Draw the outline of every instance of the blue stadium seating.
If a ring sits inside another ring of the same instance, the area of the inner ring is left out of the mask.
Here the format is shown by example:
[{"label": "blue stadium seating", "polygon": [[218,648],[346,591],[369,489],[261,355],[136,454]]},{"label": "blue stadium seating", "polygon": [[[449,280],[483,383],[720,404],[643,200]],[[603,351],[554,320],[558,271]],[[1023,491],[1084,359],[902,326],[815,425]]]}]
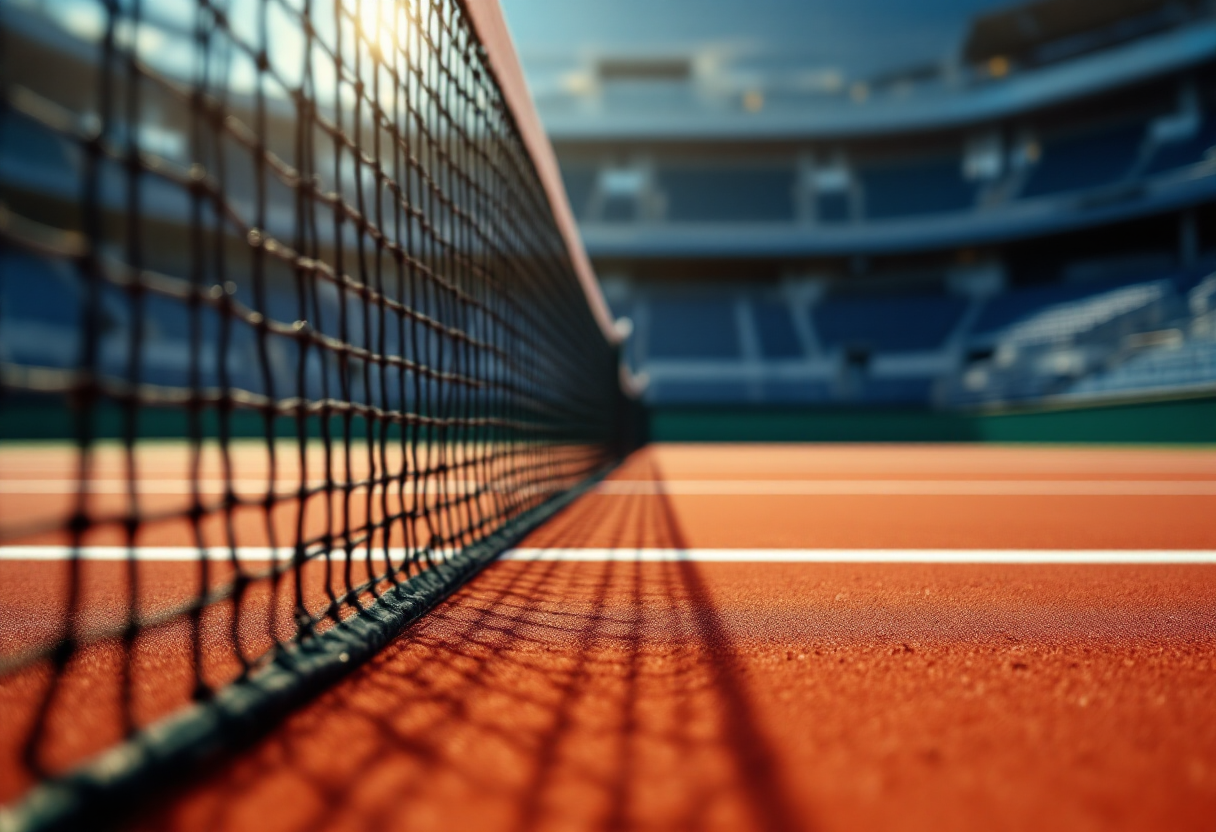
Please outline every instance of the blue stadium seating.
[{"label": "blue stadium seating", "polygon": [[1206,152],[1216,145],[1216,113],[1206,113],[1195,135],[1185,140],[1163,144],[1155,151],[1146,169],[1146,174],[1152,174],[1202,161]]},{"label": "blue stadium seating", "polygon": [[967,301],[955,296],[894,296],[866,298],[831,298],[819,304],[813,312],[818,334],[823,344],[833,346],[865,346],[878,351],[925,350],[940,347],[956,325],[967,306]]},{"label": "blue stadium seating", "polygon": [[596,183],[597,171],[593,166],[586,166],[564,165],[561,170],[562,178],[572,210],[576,218],[580,220],[585,218],[587,210]]},{"label": "blue stadium seating", "polygon": [[608,222],[632,222],[638,218],[638,203],[635,197],[629,196],[609,196],[604,199],[602,206],[601,220]]},{"label": "blue stadium seating", "polygon": [[75,270],[65,261],[50,261],[17,251],[5,251],[0,257],[0,320],[31,321],[68,328],[79,327],[83,295]]},{"label": "blue stadium seating", "polygon": [[[35,366],[70,367],[78,362],[82,346],[82,318],[87,295],[82,277],[66,261],[54,261],[9,251],[0,257],[0,359],[21,361]],[[139,308],[144,348],[139,354],[139,376],[145,382],[178,386],[188,384],[191,316],[189,307],[178,300],[150,292],[144,294]],[[129,323],[135,310],[131,294],[104,281],[99,286],[98,369],[105,375],[126,378],[130,372]],[[231,329],[230,383],[248,390],[258,391],[256,358],[253,349],[253,329],[240,323]],[[199,307],[198,318],[204,342],[214,342],[220,331],[219,313],[205,305]],[[204,352],[200,357],[199,383],[207,387],[220,383],[213,355]]]},{"label": "blue stadium seating", "polygon": [[1176,281],[1179,292],[1184,294],[1190,291],[1212,274],[1216,272],[1216,250],[1196,259],[1196,263],[1183,269],[1176,277]]},{"label": "blue stadium seating", "polygon": [[961,174],[961,158],[957,155],[862,168],[857,172],[864,188],[866,217],[874,219],[968,210],[975,204],[977,191],[975,185],[966,181]]},{"label": "blue stadium seating", "polygon": [[851,212],[850,197],[848,193],[838,191],[818,194],[816,201],[817,205],[817,218],[820,223],[839,223],[851,221]]},{"label": "blue stadium seating", "polygon": [[768,403],[779,404],[810,404],[825,403],[831,401],[831,388],[828,382],[812,380],[766,380],[761,385],[762,400]]},{"label": "blue stadium seating", "polygon": [[768,300],[753,300],[751,307],[763,357],[776,359],[799,358],[803,355],[802,346],[797,335],[791,309],[786,303]]},{"label": "blue stadium seating", "polygon": [[877,404],[924,404],[929,401],[935,379],[924,377],[869,377],[864,381],[861,397],[866,402]]},{"label": "blue stadium seating", "polygon": [[793,193],[794,173],[792,169],[772,167],[681,167],[661,168],[658,177],[659,186],[667,198],[667,220],[674,222],[771,222],[792,221],[794,217]]},{"label": "blue stadium seating", "polygon": [[74,147],[58,134],[36,122],[11,112],[0,116],[0,180],[25,184],[62,192],[79,187],[78,169]]},{"label": "blue stadium seating", "polygon": [[[1033,401],[1048,396],[1088,395],[1216,384],[1216,347],[1205,341],[1208,323],[1187,324],[1208,313],[1210,302],[1188,304],[1181,286],[1194,284],[1194,275],[1212,271],[1206,261],[1184,273],[1155,275],[1135,272],[1106,279],[1017,289],[992,297],[968,332],[978,346],[992,347],[1006,359],[981,359],[967,369],[984,370],[987,379],[977,388],[950,373],[926,371],[923,375],[889,375],[891,365],[878,366],[867,358],[942,349],[974,302],[950,295],[835,296],[823,300],[811,310],[821,342],[831,351],[858,349],[857,361],[844,366],[811,362],[804,366],[813,379],[781,376],[796,367],[782,361],[806,359],[789,304],[741,286],[712,295],[680,296],[673,287],[649,298],[650,324],[639,336],[650,351],[638,369],[645,370],[648,361],[682,360],[721,363],[724,379],[698,370],[681,377],[678,364],[663,365],[660,381],[646,394],[650,402],[667,404],[764,403],[778,406],[851,403],[894,406],[923,406],[934,402],[937,391],[959,406],[995,401]],[[1182,349],[1158,349],[1124,360],[1134,333],[1173,330],[1188,341]],[[736,318],[740,297],[745,298],[764,364],[759,367],[744,364]],[[1105,370],[1113,361],[1123,361],[1114,372]],[[754,378],[740,379],[745,370],[758,373]],[[627,315],[628,304],[614,310]]]},{"label": "blue stadium seating", "polygon": [[650,320],[648,336],[648,357],[654,359],[728,359],[741,357],[733,298],[693,298],[655,298],[650,305]]},{"label": "blue stadium seating", "polygon": [[989,300],[970,329],[972,335],[982,335],[996,332],[1051,305],[1079,300],[1104,291],[1135,283],[1145,282],[1147,276],[1135,276],[1121,279],[1090,282],[1055,284],[1017,289],[997,296]]},{"label": "blue stadium seating", "polygon": [[647,394],[650,401],[661,401],[665,404],[718,404],[747,402],[749,392],[747,383],[736,381],[695,380],[664,380],[660,382],[652,382]]},{"label": "blue stadium seating", "polygon": [[1022,196],[1033,196],[1079,190],[1117,182],[1127,175],[1136,159],[1145,133],[1144,123],[1134,122],[1103,129],[1045,138],[1042,144],[1041,158],[1032,170],[1022,190]]}]

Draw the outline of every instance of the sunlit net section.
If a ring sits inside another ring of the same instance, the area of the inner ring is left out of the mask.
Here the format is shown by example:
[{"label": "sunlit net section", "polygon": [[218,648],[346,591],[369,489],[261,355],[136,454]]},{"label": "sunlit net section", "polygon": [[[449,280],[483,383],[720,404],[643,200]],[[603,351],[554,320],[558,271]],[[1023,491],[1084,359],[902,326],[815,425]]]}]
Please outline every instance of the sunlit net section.
[{"label": "sunlit net section", "polygon": [[[0,419],[6,436],[61,436],[50,444],[0,443],[0,574],[14,609],[39,610],[38,627],[0,620],[0,684],[40,686],[36,705],[8,711],[20,724],[21,743],[0,744],[4,803],[190,702],[200,700],[357,613],[373,607],[384,591],[487,542],[554,497],[600,473],[618,457],[625,441],[617,348],[597,324],[550,203],[477,35],[459,2],[10,0],[0,21]],[[98,704],[97,731],[74,731],[74,711],[84,688]],[[179,553],[171,567],[140,554],[157,547]],[[30,546],[65,553],[35,561],[18,555]],[[106,666],[100,682],[84,668]]]}]

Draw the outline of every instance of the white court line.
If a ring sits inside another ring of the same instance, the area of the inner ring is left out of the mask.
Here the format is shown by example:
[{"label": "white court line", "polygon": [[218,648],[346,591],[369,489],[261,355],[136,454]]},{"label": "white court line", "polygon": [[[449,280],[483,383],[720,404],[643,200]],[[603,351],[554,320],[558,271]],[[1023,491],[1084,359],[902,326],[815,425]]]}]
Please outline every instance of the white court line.
[{"label": "white court line", "polygon": [[[656,562],[755,563],[930,563],[953,564],[1216,564],[1216,550],[993,550],[949,549],[736,549],[606,548],[515,548],[501,554],[502,560],[530,562]],[[64,561],[73,557],[73,550],[66,546],[0,546],[0,561]],[[199,560],[199,550],[191,547],[140,547],[135,550],[136,561],[190,562]],[[237,558],[241,561],[289,560],[294,556],[291,548],[238,547]],[[78,553],[82,559],[93,561],[126,561],[130,551],[126,547],[83,547]],[[209,560],[225,561],[231,557],[229,548],[213,547],[202,551]],[[402,561],[408,553],[404,548],[393,548],[388,551],[394,563]],[[374,550],[372,558],[382,563],[384,550]],[[366,550],[356,550],[355,558],[366,558]],[[344,553],[336,552],[331,555],[336,561],[344,558]]]},{"label": "white court line", "polygon": [[[133,550],[119,546],[87,546],[75,551],[72,547],[51,545],[34,546],[0,546],[0,561],[64,561],[72,559],[76,551],[83,561],[127,561]],[[135,560],[143,562],[196,562],[200,559],[200,550],[192,547],[137,547],[134,551]],[[292,547],[236,547],[236,559],[242,562],[292,561],[295,551]],[[226,547],[209,547],[201,551],[206,559],[212,561],[229,561],[232,557],[232,550]],[[393,562],[401,562],[407,555],[414,556],[418,552],[396,547],[387,551]],[[364,560],[368,557],[366,548],[358,548],[352,553],[355,560]],[[372,560],[383,563],[385,549],[379,548],[372,551]],[[432,550],[433,555],[441,558],[453,554],[455,550]],[[307,555],[310,561],[324,561],[324,556],[313,550]],[[346,559],[345,551],[330,552],[331,559],[337,561]]]},{"label": "white court line", "polygon": [[[748,480],[604,481],[594,488],[597,494],[614,495],[809,496],[870,496],[893,495],[986,496],[990,495],[1061,496],[1216,496],[1216,480],[855,480],[819,479],[752,481]],[[0,480],[0,494],[77,494],[75,480],[32,479],[28,480]],[[405,483],[407,493],[446,494],[476,493],[480,485],[473,481],[455,481],[445,484],[429,479],[419,488],[408,476]],[[137,492],[142,495],[187,495],[193,493],[190,480],[140,479]],[[99,479],[88,482],[89,493],[108,494],[127,494],[129,486],[126,479]],[[265,494],[266,480],[236,480],[233,485],[237,494],[254,495]],[[226,493],[223,480],[204,480],[199,482],[199,493],[213,495]],[[280,480],[275,494],[293,497],[299,484]],[[510,484],[480,486],[485,492],[512,491]],[[388,493],[397,493],[398,480],[387,481]],[[311,489],[322,488],[325,481],[311,481],[306,486]],[[335,494],[341,490],[341,480],[335,480]]]},{"label": "white court line", "polygon": [[1216,480],[843,480],[819,479],[810,480],[726,481],[722,480],[632,481],[606,481],[596,487],[597,493],[613,495],[642,495],[651,494],[741,496],[822,495],[936,495],[963,496],[980,495],[1115,496],[1216,496]]},{"label": "white court line", "polygon": [[1216,564],[1216,550],[988,550],[950,549],[734,549],[518,548],[504,552],[500,559],[514,561],[647,562],[761,563],[931,563],[954,564]]},{"label": "white court line", "polygon": [[[480,488],[487,492],[499,491],[508,492],[514,490],[508,484],[482,485],[474,481],[453,481],[449,483],[436,483],[434,474],[427,478],[421,486],[417,485],[411,475],[405,477],[406,493],[446,494],[473,494]],[[49,479],[0,480],[0,494],[34,495],[39,494],[77,494],[78,482],[72,479],[53,480]],[[140,478],[137,482],[137,493],[141,495],[188,495],[194,493],[191,480]],[[129,486],[127,479],[94,479],[87,482],[87,492],[98,494],[128,494]],[[234,490],[237,494],[261,496],[267,492],[267,480],[242,479],[233,481]],[[199,480],[198,489],[200,494],[219,495],[226,493],[225,481],[219,479]],[[287,478],[278,481],[275,494],[285,496],[296,496],[300,483]],[[400,479],[390,478],[384,484],[390,493],[399,492]],[[306,483],[308,490],[324,489],[325,480],[313,480]],[[342,492],[345,480],[334,478],[334,493]],[[358,491],[362,494],[368,486],[360,485]]]}]

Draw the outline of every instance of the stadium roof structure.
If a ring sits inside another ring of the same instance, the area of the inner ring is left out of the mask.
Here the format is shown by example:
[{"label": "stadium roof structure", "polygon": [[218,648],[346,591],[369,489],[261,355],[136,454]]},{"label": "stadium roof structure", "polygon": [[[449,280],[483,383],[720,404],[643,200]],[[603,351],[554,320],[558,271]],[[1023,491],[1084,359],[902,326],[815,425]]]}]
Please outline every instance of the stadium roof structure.
[{"label": "stadium roof structure", "polygon": [[[867,48],[856,25],[846,32],[803,33],[805,11],[785,9],[790,28],[806,35],[804,44],[794,46],[765,33],[753,36],[745,19],[738,20],[744,42],[657,34],[636,43],[617,42],[572,19],[542,30],[551,39],[562,26],[564,47],[538,45],[526,0],[518,0],[506,10],[521,43],[521,54],[546,128],[554,141],[701,140],[734,141],[853,137],[957,128],[1096,95],[1203,65],[1216,53],[1216,19],[1209,4],[1130,0],[1098,4],[1069,0],[1042,0],[994,10],[979,2],[935,4],[922,15],[932,23],[916,33],[926,44],[916,49],[896,39],[879,23]],[[838,37],[859,57],[853,63],[833,53],[828,37]],[[872,2],[859,10],[836,9],[846,22],[863,11],[876,20]],[[905,12],[891,8],[892,21],[914,26]],[[675,25],[658,15],[656,26]],[[888,52],[885,65],[873,54]]]},{"label": "stadium roof structure", "polygon": [[1182,4],[1168,0],[1106,0],[1096,3],[1085,0],[1036,0],[977,16],[972,23],[963,50],[964,59],[972,64],[998,58],[1032,61],[1044,50],[1056,44],[1065,53],[1090,49],[1115,41],[1132,38],[1144,31],[1166,25],[1185,13],[1182,7],[1199,5],[1193,2]]}]

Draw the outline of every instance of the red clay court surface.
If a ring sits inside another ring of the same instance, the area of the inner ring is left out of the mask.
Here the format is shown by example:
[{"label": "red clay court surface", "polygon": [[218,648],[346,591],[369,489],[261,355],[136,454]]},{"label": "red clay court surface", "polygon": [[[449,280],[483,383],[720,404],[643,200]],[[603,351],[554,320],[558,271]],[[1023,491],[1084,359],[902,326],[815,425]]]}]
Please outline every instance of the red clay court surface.
[{"label": "red clay court surface", "polygon": [[[156,802],[145,828],[174,830],[557,829],[1214,829],[1216,820],[1216,451],[942,446],[682,446],[652,446],[482,574],[353,676],[290,717],[266,739],[195,787]],[[48,736],[50,762],[63,766],[94,752],[116,734],[118,659],[102,646],[87,653],[64,684]],[[10,653],[55,633],[61,611],[44,601],[66,577],[62,561],[21,559],[10,552],[0,563],[0,652]],[[176,708],[190,692],[186,634],[166,626],[137,645],[136,712],[149,720]],[[44,680],[35,670],[0,680],[0,800],[12,800],[30,784],[18,758]],[[54,465],[8,466],[0,479],[0,524],[57,509]],[[113,626],[124,596],[121,562],[86,563],[85,627]],[[140,603],[149,609],[197,589],[190,563],[149,561]],[[275,619],[266,600],[244,619],[248,646],[264,642]],[[156,546],[190,546],[179,530],[151,530]]]}]

